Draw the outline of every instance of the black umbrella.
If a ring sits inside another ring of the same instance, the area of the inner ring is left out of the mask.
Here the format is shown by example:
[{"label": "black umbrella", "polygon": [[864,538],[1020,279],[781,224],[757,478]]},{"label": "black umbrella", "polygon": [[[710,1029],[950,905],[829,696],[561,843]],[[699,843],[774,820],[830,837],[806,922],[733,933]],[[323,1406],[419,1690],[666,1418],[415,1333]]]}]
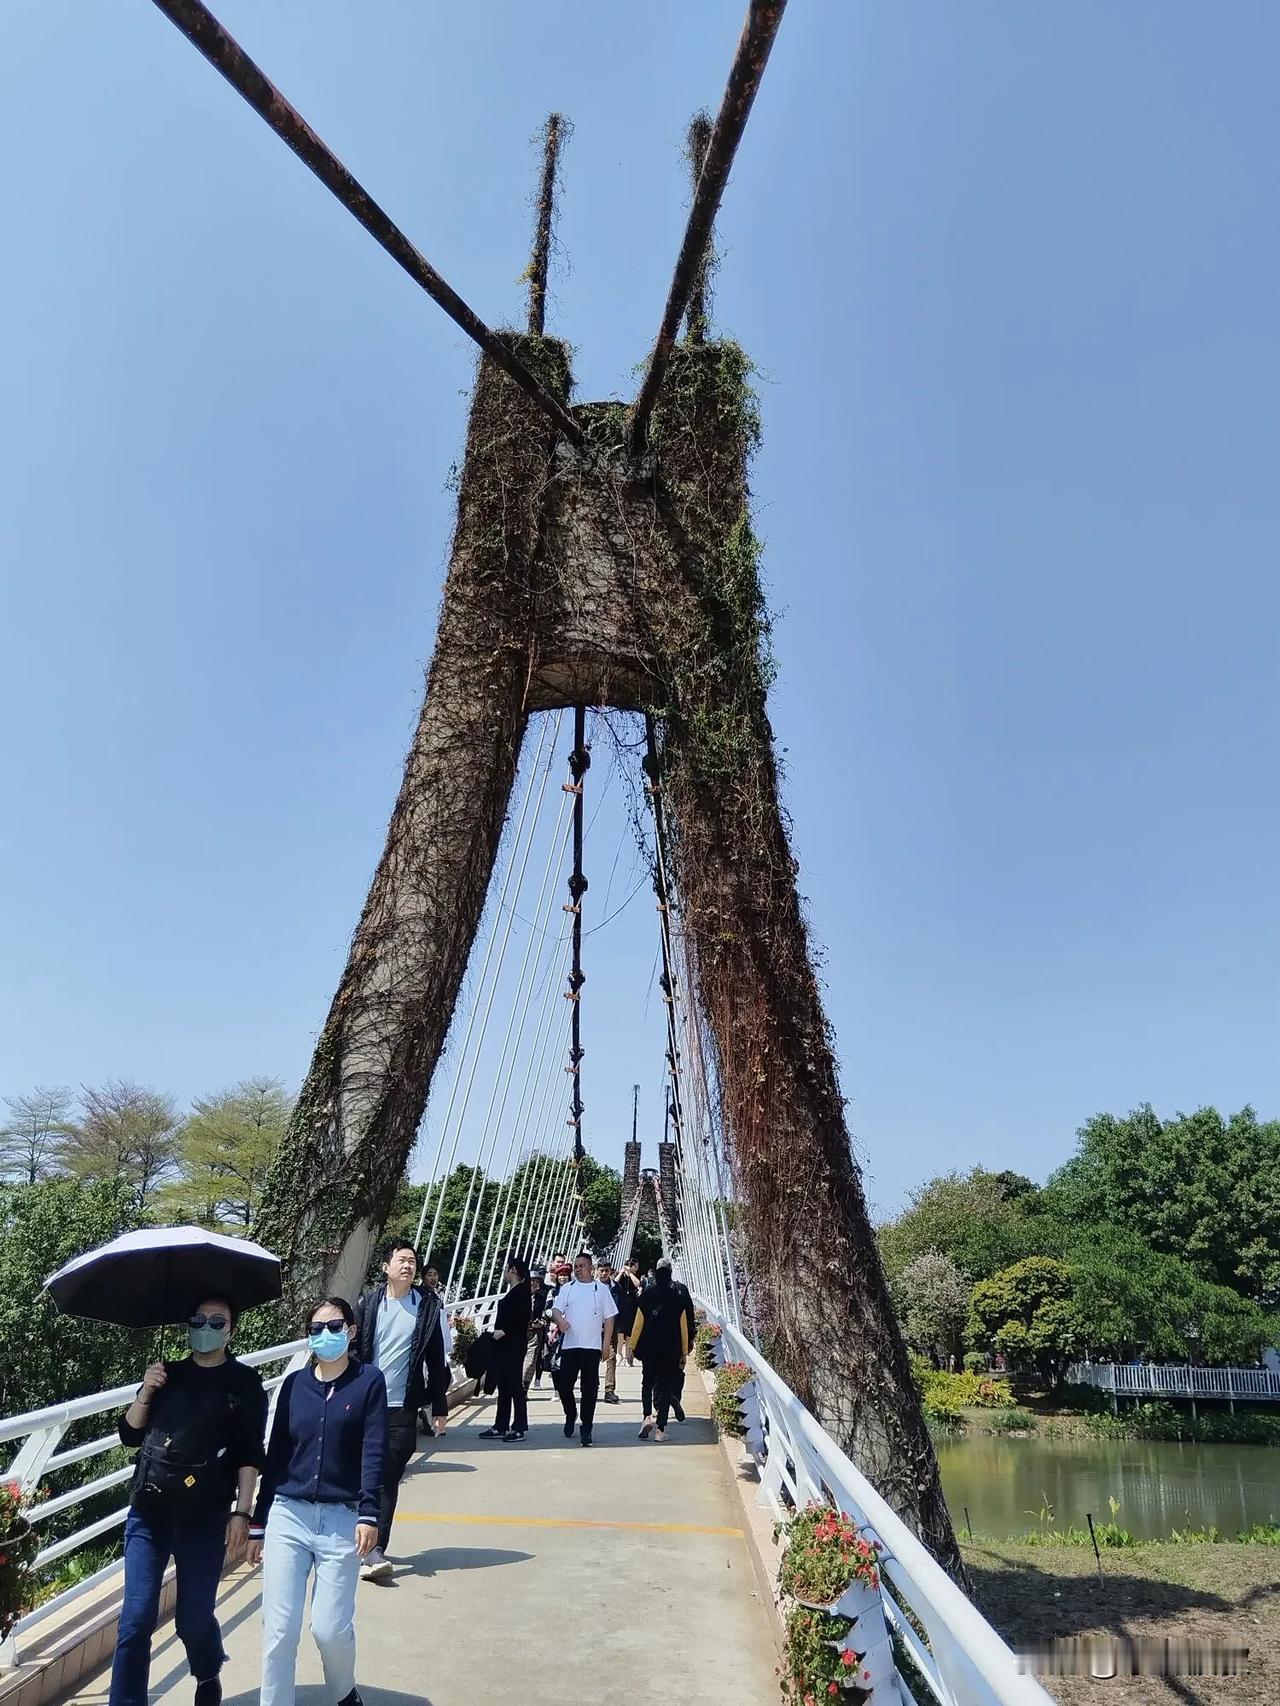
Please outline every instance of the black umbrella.
[{"label": "black umbrella", "polygon": [[253,1242],[190,1226],[145,1229],[124,1234],[100,1248],[72,1260],[45,1282],[45,1289],[64,1313],[128,1327],[153,1327],[186,1320],[207,1297],[223,1298],[238,1312],[281,1297],[280,1258]]}]

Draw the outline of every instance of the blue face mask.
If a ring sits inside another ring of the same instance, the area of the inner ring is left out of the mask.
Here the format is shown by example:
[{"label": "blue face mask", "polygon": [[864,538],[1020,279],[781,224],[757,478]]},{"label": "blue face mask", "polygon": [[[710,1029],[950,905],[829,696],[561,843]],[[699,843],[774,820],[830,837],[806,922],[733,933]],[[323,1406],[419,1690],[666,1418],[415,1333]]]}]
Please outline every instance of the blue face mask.
[{"label": "blue face mask", "polygon": [[312,1333],[308,1341],[311,1352],[321,1361],[334,1361],[346,1352],[349,1346],[348,1335],[344,1327]]},{"label": "blue face mask", "polygon": [[230,1334],[228,1328],[216,1328],[206,1325],[199,1328],[189,1327],[189,1342],[191,1351],[202,1354],[213,1353],[223,1349],[227,1344]]}]

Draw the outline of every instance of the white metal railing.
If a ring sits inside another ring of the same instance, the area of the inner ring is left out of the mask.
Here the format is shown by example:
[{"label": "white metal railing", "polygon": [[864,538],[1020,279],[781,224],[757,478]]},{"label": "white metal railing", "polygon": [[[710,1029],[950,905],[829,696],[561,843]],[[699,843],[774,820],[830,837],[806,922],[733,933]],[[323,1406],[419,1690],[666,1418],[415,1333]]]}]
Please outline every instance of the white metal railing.
[{"label": "white metal railing", "polygon": [[1074,1383],[1091,1385],[1116,1395],[1142,1397],[1156,1396],[1280,1402],[1280,1373],[1265,1368],[1213,1367],[1179,1365],[1078,1362],[1068,1367],[1066,1379]]},{"label": "white metal railing", "polygon": [[[0,1448],[22,1442],[2,1477],[18,1481],[25,1496],[32,1494],[46,1475],[122,1448],[116,1430],[61,1452],[58,1448],[69,1427],[93,1417],[126,1409],[137,1394],[135,1384],[70,1399],[58,1405],[0,1420]],[[54,1595],[21,1618],[0,1650],[0,1667],[17,1663],[23,1641],[40,1624],[121,1572],[123,1562],[118,1559]],[[131,1462],[26,1508],[25,1516],[34,1525],[132,1481],[135,1465]],[[123,1525],[129,1511],[127,1495],[115,1509],[38,1550],[31,1569],[37,1573]],[[301,1339],[240,1356],[239,1361],[254,1368],[282,1365],[263,1380],[272,1402],[288,1373],[305,1359],[306,1341]],[[471,1316],[480,1331],[490,1324],[497,1304],[496,1296],[461,1300],[449,1306],[450,1316]]]},{"label": "white metal railing", "polygon": [[[753,1376],[742,1392],[747,1447],[758,1464],[761,1500],[781,1518],[813,1501],[835,1501],[878,1546],[884,1622],[907,1651],[938,1706],[1053,1706],[1037,1679],[1023,1671],[1015,1654],[794,1394],[756,1348],[712,1308],[705,1313],[720,1326],[718,1359],[746,1363]],[[896,1697],[917,1706],[903,1678],[889,1662],[885,1699],[873,1678],[870,1706],[885,1706]]]}]

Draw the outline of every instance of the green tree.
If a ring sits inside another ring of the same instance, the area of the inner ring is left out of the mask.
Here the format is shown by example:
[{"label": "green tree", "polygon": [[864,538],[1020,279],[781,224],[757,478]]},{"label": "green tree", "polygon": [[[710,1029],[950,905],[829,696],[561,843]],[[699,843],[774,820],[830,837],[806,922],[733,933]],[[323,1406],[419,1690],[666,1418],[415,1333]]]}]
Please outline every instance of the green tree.
[{"label": "green tree", "polygon": [[1060,1385],[1067,1362],[1082,1349],[1086,1335],[1073,1297],[1072,1275],[1062,1261],[1033,1255],[974,1285],[969,1334],[980,1347],[1002,1353],[1014,1371],[1034,1370],[1051,1390]]},{"label": "green tree", "polygon": [[951,1258],[935,1249],[917,1256],[898,1277],[893,1286],[894,1298],[909,1346],[929,1358],[941,1369],[953,1358],[958,1369],[963,1353],[963,1339],[969,1316],[971,1285],[966,1276]]},{"label": "green tree", "polygon": [[40,1086],[28,1093],[4,1098],[7,1119],[0,1129],[0,1175],[21,1183],[32,1184],[56,1172],[59,1145],[66,1136],[73,1103],[72,1093],[68,1088]]},{"label": "green tree", "polygon": [[1052,1177],[1044,1197],[1049,1211],[1081,1227],[1108,1221],[1138,1233],[1154,1250],[1176,1255],[1192,1263],[1208,1279],[1266,1303],[1280,1302],[1280,1121],[1261,1123],[1248,1105],[1227,1121],[1212,1106],[1164,1122],[1146,1103],[1122,1119],[1104,1113],[1094,1117],[1079,1132],[1079,1153]]},{"label": "green tree", "polygon": [[1280,1323],[1258,1303],[1212,1281],[1185,1260],[1155,1250],[1135,1233],[1104,1224],[1087,1229],[1065,1228],[1064,1259],[1071,1273],[1073,1298],[1085,1329],[1087,1354],[1102,1360],[1125,1360],[1139,1352],[1160,1360],[1252,1364],[1265,1347],[1280,1341]]},{"label": "green tree", "polygon": [[656,1220],[642,1220],[637,1222],[631,1253],[639,1261],[641,1274],[648,1273],[662,1254],[661,1230]]},{"label": "green tree", "polygon": [[588,1241],[594,1251],[599,1252],[608,1248],[617,1237],[621,1222],[621,1174],[616,1170],[598,1163],[586,1155],[581,1164],[581,1176],[583,1184],[584,1216]]},{"label": "green tree", "polygon": [[[121,1329],[61,1314],[41,1290],[47,1277],[68,1261],[141,1224],[135,1190],[112,1178],[91,1182],[61,1179],[32,1185],[0,1187],[0,1414],[10,1415],[137,1379],[155,1350],[156,1334]],[[101,1417],[89,1425],[101,1433]]]},{"label": "green tree", "polygon": [[171,1096],[125,1080],[109,1080],[102,1088],[83,1088],[78,1119],[67,1127],[59,1145],[58,1162],[63,1169],[80,1180],[122,1180],[132,1190],[136,1204],[141,1210],[176,1170],[179,1112]]},{"label": "green tree", "polygon": [[224,1225],[243,1231],[255,1223],[267,1173],[276,1153],[292,1107],[281,1081],[273,1078],[251,1078],[219,1093],[199,1100],[177,1134],[177,1160],[181,1175],[164,1192],[161,1200],[167,1213],[210,1225]]},{"label": "green tree", "polygon": [[1008,1181],[1019,1176],[995,1174],[977,1166],[964,1176],[955,1171],[933,1178],[909,1194],[909,1207],[897,1218],[880,1227],[877,1236],[886,1271],[893,1282],[918,1257],[932,1250],[946,1254],[972,1278],[984,1277],[1029,1253],[1028,1240],[1034,1237],[1024,1205],[1030,1199],[1010,1192]]}]

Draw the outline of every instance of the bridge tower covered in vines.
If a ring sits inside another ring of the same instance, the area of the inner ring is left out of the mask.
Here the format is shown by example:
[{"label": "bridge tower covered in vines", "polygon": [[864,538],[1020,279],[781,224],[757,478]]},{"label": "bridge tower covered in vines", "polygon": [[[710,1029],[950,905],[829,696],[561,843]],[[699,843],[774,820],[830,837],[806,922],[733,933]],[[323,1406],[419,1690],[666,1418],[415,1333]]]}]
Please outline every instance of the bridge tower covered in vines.
[{"label": "bridge tower covered in vines", "polygon": [[484,906],[530,718],[565,707],[613,707],[648,719],[647,783],[653,800],[666,909],[678,912],[679,962],[664,973],[682,978],[709,1040],[730,1159],[737,1226],[771,1360],[795,1392],[949,1568],[958,1560],[934,1456],[872,1233],[796,882],[767,707],[768,625],[749,505],[748,466],[760,429],[744,351],[710,332],[706,282],[712,224],[786,1],[752,0],[718,116],[690,132],[695,194],[657,338],[634,403],[575,401],[568,346],[545,333],[546,280],[561,122],[550,121],[524,331],[490,331],[443,280],[197,0],[156,2],[482,350],[471,406],[452,551],[425,696],[384,848],[267,1194],[258,1233],[282,1253],[294,1298],[359,1289],[410,1158]]}]

